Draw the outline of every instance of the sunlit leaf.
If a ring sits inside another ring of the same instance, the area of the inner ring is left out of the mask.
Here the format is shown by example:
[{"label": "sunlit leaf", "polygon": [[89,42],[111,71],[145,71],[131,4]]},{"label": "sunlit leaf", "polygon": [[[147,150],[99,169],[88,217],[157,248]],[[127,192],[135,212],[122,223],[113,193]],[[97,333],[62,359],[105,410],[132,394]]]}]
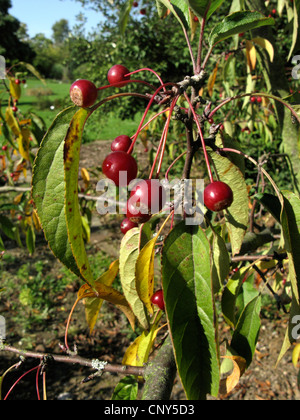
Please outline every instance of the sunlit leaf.
[{"label": "sunlit leaf", "polygon": [[136,288],[136,276],[135,272],[136,268],[136,263],[139,255],[140,233],[140,228],[135,228],[128,231],[122,240],[120,251],[120,278],[124,294],[136,317],[144,329],[148,329],[148,321],[144,305],[140,298]]},{"label": "sunlit leaf", "polygon": [[233,204],[226,210],[226,223],[230,236],[230,240],[232,247],[232,251],[233,255],[238,254],[241,248],[242,242],[248,226],[249,217],[248,204],[248,189],[243,175],[239,168],[228,159],[214,152],[210,151],[210,155],[213,161],[220,180],[230,185],[233,192],[234,198]]},{"label": "sunlit leaf", "polygon": [[238,384],[241,377],[244,373],[246,369],[246,360],[243,358],[239,356],[222,356],[222,359],[228,359],[232,361],[233,365],[233,370],[231,374],[226,378],[221,380],[220,385],[220,395],[225,395],[231,392],[237,385]]},{"label": "sunlit leaf", "polygon": [[127,365],[136,366],[142,366],[148,362],[150,352],[153,348],[154,342],[156,338],[158,331],[158,324],[160,320],[161,316],[159,316],[156,321],[151,327],[150,331],[145,331],[138,337],[136,339],[129,347],[126,351],[121,364]]},{"label": "sunlit leaf", "polygon": [[252,72],[255,70],[256,64],[256,50],[254,45],[252,41],[246,40],[246,52],[247,62],[250,72]]},{"label": "sunlit leaf", "polygon": [[138,382],[136,378],[137,377],[130,375],[132,376],[127,376],[121,379],[120,381],[115,388],[111,400],[128,401],[136,400],[137,399],[138,391]]},{"label": "sunlit leaf", "polygon": [[5,116],[5,120],[8,126],[16,137],[18,137],[21,133],[18,122],[17,122],[16,118],[15,118],[11,107],[9,107],[6,109]]},{"label": "sunlit leaf", "polygon": [[68,235],[65,214],[65,196],[64,155],[64,141],[70,125],[70,122],[78,108],[72,107],[61,112],[55,119],[44,138],[36,157],[33,169],[32,190],[32,194],[35,204],[38,216],[40,221],[47,241],[55,256],[69,269],[77,275],[81,277],[80,272],[73,255]]},{"label": "sunlit leaf", "polygon": [[[89,327],[90,335],[94,329],[100,311],[103,303],[103,299],[96,297],[85,298],[85,311],[87,323]],[[95,287],[97,288],[97,284],[103,284],[107,286],[112,286],[113,283],[118,273],[119,269],[119,260],[113,262],[110,267],[108,271],[107,271],[97,279],[95,283]],[[86,286],[85,289],[86,291]]]},{"label": "sunlit leaf", "polygon": [[234,35],[263,26],[270,25],[274,25],[275,22],[273,18],[268,18],[256,11],[242,11],[233,13],[227,16],[219,23],[213,28],[209,36],[208,41],[210,47],[212,47],[219,42],[224,40]]},{"label": "sunlit leaf", "polygon": [[[96,282],[92,288],[87,284],[83,285],[80,289],[78,293],[78,301],[82,299],[91,298],[99,298],[106,301],[111,303],[121,310],[125,314],[131,325],[132,329],[134,329],[135,321],[135,317],[127,301],[123,295],[112,287],[99,282]],[[94,292],[96,291],[98,295]]]},{"label": "sunlit leaf", "polygon": [[82,277],[88,284],[92,285],[94,282],[94,278],[91,270],[86,251],[84,242],[82,221],[79,204],[78,195],[78,179],[80,152],[83,130],[87,119],[91,113],[90,109],[81,108],[76,112],[71,121],[64,143],[64,152],[63,156],[65,177],[65,213],[68,235],[74,257]]},{"label": "sunlit leaf", "polygon": [[21,88],[20,84],[16,84],[15,79],[14,77],[10,77],[9,80],[9,87],[10,93],[14,100],[19,100],[21,96]]},{"label": "sunlit leaf", "polygon": [[300,357],[300,343],[299,343],[294,347],[292,357],[292,362],[295,368],[299,367],[298,366],[299,361]]},{"label": "sunlit leaf", "polygon": [[238,355],[242,357],[246,360],[248,366],[251,364],[254,354],[256,347],[259,332],[261,325],[260,313],[261,307],[261,298],[260,294],[256,293],[256,296],[246,304],[240,316],[235,328],[230,346],[236,353]]},{"label": "sunlit leaf", "polygon": [[268,52],[269,56],[271,62],[273,62],[274,56],[274,48],[270,41],[264,38],[259,37],[255,37],[257,38],[252,39],[252,42],[258,45],[262,48],[263,48]]},{"label": "sunlit leaf", "polygon": [[184,30],[188,30],[189,26],[188,21],[186,18],[186,12],[188,12],[188,7],[186,3],[184,1],[180,0],[176,0],[174,4],[174,5],[168,0],[157,0],[159,1],[174,15],[183,28]]}]

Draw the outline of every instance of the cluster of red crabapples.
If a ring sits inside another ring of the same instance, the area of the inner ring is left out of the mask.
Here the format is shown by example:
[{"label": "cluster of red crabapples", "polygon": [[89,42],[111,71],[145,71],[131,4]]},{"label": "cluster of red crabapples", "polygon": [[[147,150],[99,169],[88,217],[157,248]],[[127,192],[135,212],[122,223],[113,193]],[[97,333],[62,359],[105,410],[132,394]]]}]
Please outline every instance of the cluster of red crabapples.
[{"label": "cluster of red crabapples", "polygon": [[[132,190],[126,208],[126,216],[121,225],[121,230],[124,234],[141,223],[147,222],[151,217],[153,207],[158,213],[164,207],[166,199],[165,190],[158,180],[149,179],[139,182]],[[125,185],[122,182],[122,186],[129,185],[132,180],[136,179],[138,171],[138,166],[136,161],[132,154],[134,145],[130,137],[125,135],[120,135],[111,143],[111,152],[104,160],[102,166],[103,173],[106,177],[114,182],[116,186],[120,186],[120,173],[126,173],[126,178]],[[233,203],[233,193],[229,185],[221,181],[213,181],[212,178],[210,184],[204,189],[204,203],[207,208],[215,213],[226,209]],[[82,79],[73,83],[70,90],[70,96],[74,104],[80,107],[92,107],[97,101],[99,89],[91,81]],[[109,84],[115,87],[122,87],[131,79],[131,73],[124,65],[114,65],[108,72],[107,76]]]}]

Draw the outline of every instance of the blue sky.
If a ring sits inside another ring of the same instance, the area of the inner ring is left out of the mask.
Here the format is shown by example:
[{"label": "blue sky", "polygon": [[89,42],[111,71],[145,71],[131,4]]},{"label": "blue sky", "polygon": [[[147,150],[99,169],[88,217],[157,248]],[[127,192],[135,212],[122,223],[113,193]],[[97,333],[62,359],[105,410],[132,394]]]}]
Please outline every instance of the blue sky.
[{"label": "blue sky", "polygon": [[90,29],[95,28],[101,19],[101,15],[98,13],[82,7],[81,3],[74,0],[12,0],[13,7],[8,12],[22,22],[27,24],[30,37],[34,36],[38,33],[43,33],[50,38],[52,34],[51,28],[55,22],[63,18],[68,20],[71,28],[76,22],[76,16],[81,12],[83,12],[87,18],[86,32],[88,32]]}]

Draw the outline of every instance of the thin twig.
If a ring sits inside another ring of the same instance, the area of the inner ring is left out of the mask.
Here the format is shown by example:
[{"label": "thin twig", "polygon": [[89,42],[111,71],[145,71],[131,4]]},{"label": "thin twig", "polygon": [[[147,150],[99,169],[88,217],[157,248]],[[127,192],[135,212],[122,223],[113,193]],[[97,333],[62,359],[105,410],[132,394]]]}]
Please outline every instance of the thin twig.
[{"label": "thin twig", "polygon": [[[131,366],[127,365],[110,364],[106,364],[103,368],[103,372],[117,373],[126,375],[130,375],[143,376],[145,369],[144,367]],[[58,363],[63,363],[68,364],[79,365],[90,368],[94,368],[95,360],[86,359],[79,356],[71,356],[55,355],[51,355],[52,360]],[[3,351],[13,353],[22,356],[26,358],[42,359],[48,356],[46,353],[42,353],[18,349],[8,345],[3,345],[0,350]]]}]

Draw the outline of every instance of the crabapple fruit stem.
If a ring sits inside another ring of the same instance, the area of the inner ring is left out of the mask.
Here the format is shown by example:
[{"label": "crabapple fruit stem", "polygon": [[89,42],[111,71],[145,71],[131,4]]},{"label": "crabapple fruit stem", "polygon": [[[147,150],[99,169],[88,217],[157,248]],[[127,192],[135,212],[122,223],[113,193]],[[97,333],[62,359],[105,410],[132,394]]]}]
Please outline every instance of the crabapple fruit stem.
[{"label": "crabapple fruit stem", "polygon": [[[139,69],[129,73],[124,76],[127,77],[142,71],[147,71],[151,72],[157,77],[163,87],[164,84],[161,78],[153,69],[147,68],[141,68],[143,69]],[[164,86],[164,91],[166,91],[166,89]]]},{"label": "crabapple fruit stem", "polygon": [[207,152],[205,142],[200,124],[195,111],[189,98],[187,94],[186,93],[184,94],[186,99],[189,104],[191,112],[192,112],[195,122],[197,126],[201,141],[203,149],[205,159],[209,175],[210,181],[211,183],[214,182],[214,178],[213,177],[211,168],[208,155]]},{"label": "crabapple fruit stem", "polygon": [[138,128],[136,133],[133,138],[132,144],[127,153],[130,154],[132,151],[134,147],[136,141],[143,125],[150,108],[153,103],[156,96],[160,91],[162,89],[167,86],[174,86],[174,84],[172,83],[167,83],[163,85],[162,85],[158,88],[156,90],[152,96],[147,106],[145,111]]}]

